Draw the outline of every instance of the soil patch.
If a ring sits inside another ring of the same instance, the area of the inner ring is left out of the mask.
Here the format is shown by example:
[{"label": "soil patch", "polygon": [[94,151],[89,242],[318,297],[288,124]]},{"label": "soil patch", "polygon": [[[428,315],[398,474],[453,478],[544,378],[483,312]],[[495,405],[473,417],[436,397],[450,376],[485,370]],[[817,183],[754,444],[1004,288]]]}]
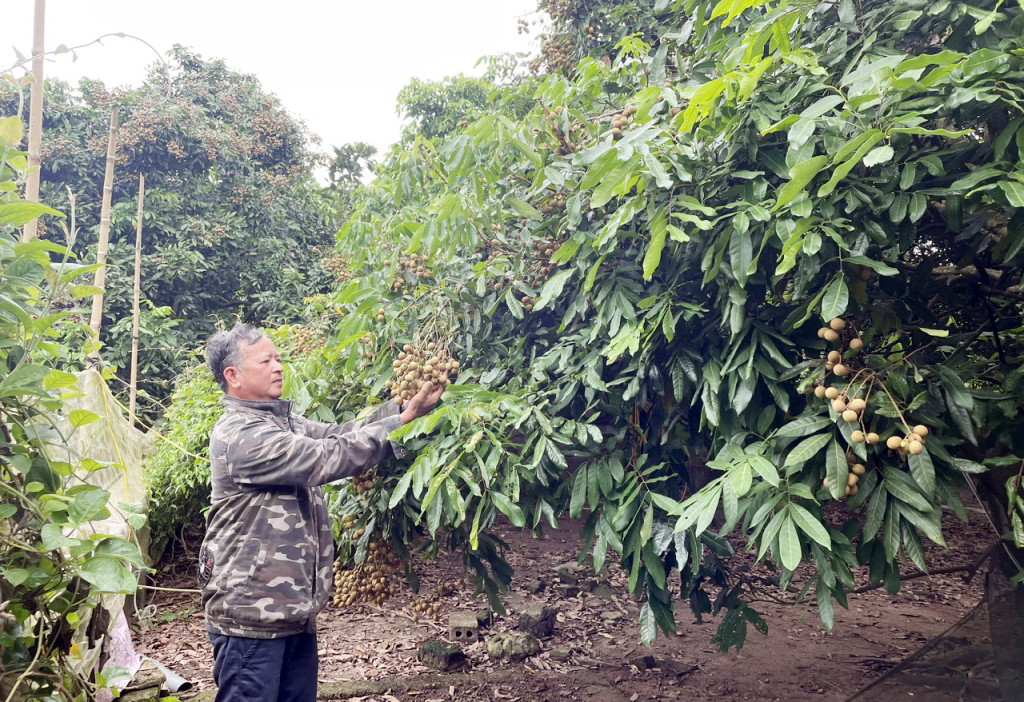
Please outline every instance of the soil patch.
[{"label": "soil patch", "polygon": [[[328,698],[383,702],[500,701],[605,702],[684,699],[840,702],[953,624],[983,598],[983,579],[980,574],[967,584],[959,572],[906,581],[897,597],[878,589],[849,596],[849,611],[836,606],[834,632],[823,631],[814,603],[789,604],[796,596],[767,587],[755,606],[769,624],[768,637],[750,629],[744,649],[724,656],[709,642],[719,620],[696,621],[687,607],[677,610],[678,635],[660,638],[648,649],[639,644],[638,605],[625,587],[626,575],[617,569],[598,579],[588,569],[573,578],[563,566],[577,557],[579,522],[567,520],[540,539],[506,524],[497,531],[510,546],[507,558],[516,571],[512,589],[504,598],[507,614],[480,630],[479,642],[464,646],[470,665],[465,675],[439,676],[417,662],[418,645],[431,637],[447,637],[449,612],[486,610],[486,600],[463,586],[444,598],[437,620],[416,617],[408,605],[417,597],[406,587],[381,608],[368,608],[363,613],[330,607],[318,617],[322,690]],[[136,647],[204,690],[212,688],[212,650],[205,633],[198,593],[158,591],[134,619]],[[542,640],[543,653],[519,663],[497,662],[486,655],[486,640],[496,632],[516,630],[519,615],[540,602],[556,609],[554,632]],[[944,526],[949,547],[944,549],[928,544],[928,559],[934,570],[972,563],[993,544],[980,513],[972,513],[972,524],[964,525],[947,515]],[[446,555],[418,564],[422,592],[463,575],[457,556]],[[184,555],[160,566],[155,583],[161,587],[194,588],[194,560]],[[330,686],[343,681],[379,681],[362,687]],[[751,568],[751,576],[771,575],[762,565]],[[737,554],[736,561],[753,563],[749,554]],[[807,574],[799,572],[794,585],[799,588]],[[926,689],[913,699],[928,700]],[[860,572],[857,582],[866,582],[866,572]]]}]

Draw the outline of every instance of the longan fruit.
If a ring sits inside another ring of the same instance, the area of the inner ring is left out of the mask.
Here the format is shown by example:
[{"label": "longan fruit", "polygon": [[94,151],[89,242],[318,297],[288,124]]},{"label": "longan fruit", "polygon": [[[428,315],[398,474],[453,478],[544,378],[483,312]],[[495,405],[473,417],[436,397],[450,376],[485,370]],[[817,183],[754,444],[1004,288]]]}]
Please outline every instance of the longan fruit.
[{"label": "longan fruit", "polygon": [[870,280],[873,275],[873,270],[868,267],[862,267],[859,272],[860,279],[865,281]]},{"label": "longan fruit", "polygon": [[828,329],[824,332],[823,337],[824,339],[830,342],[836,341],[840,338],[838,332],[832,329]]},{"label": "longan fruit", "polygon": [[826,331],[828,331],[828,327],[820,327],[817,331],[817,336],[818,338],[823,339]]},{"label": "longan fruit", "polygon": [[880,439],[879,435],[874,432],[869,432],[866,437],[867,443],[872,444],[877,443]]},{"label": "longan fruit", "polygon": [[825,391],[825,397],[828,399],[833,400],[839,397],[839,390],[834,387],[828,387]]},{"label": "longan fruit", "polygon": [[887,438],[886,444],[889,449],[895,450],[900,448],[903,440],[899,437],[894,435]]},{"label": "longan fruit", "polygon": [[857,473],[849,472],[847,478],[847,484],[850,488],[858,483],[859,477]]},{"label": "longan fruit", "polygon": [[922,453],[924,448],[923,444],[918,441],[910,441],[908,447],[909,452],[914,455],[918,455]]},{"label": "longan fruit", "polygon": [[851,434],[851,441],[854,443],[863,443],[866,437],[863,431],[859,430],[854,430]]},{"label": "longan fruit", "polygon": [[826,391],[826,387],[822,385],[819,385],[814,388],[814,395],[820,399],[825,397]]},{"label": "longan fruit", "polygon": [[829,486],[829,481],[828,477],[825,477],[823,480],[823,486],[826,488],[830,487]]},{"label": "longan fruit", "polygon": [[836,399],[832,401],[832,405],[833,410],[837,413],[843,413],[846,409],[846,405],[845,401],[840,398],[836,398]]},{"label": "longan fruit", "polygon": [[836,317],[829,321],[829,327],[836,331],[843,331],[846,327],[846,322],[841,318]]},{"label": "longan fruit", "polygon": [[863,348],[864,344],[863,340],[858,337],[854,337],[856,338],[851,339],[849,343],[849,347],[854,350],[859,350]]},{"label": "longan fruit", "polygon": [[864,475],[866,471],[866,467],[863,464],[857,463],[852,465],[850,469],[854,475],[860,476]]},{"label": "longan fruit", "polygon": [[848,488],[850,496],[856,495],[858,493],[859,489],[858,485],[854,485]]},{"label": "longan fruit", "polygon": [[863,411],[866,407],[866,402],[861,398],[853,398],[848,404],[849,409],[859,412]]},{"label": "longan fruit", "polygon": [[850,368],[844,364],[838,363],[833,368],[832,372],[838,376],[844,377],[850,374]]},{"label": "longan fruit", "polygon": [[841,353],[837,350],[833,350],[828,353],[827,358],[828,361],[834,364],[839,363],[842,359]]},{"label": "longan fruit", "polygon": [[842,418],[846,421],[850,423],[855,423],[858,419],[858,413],[851,409],[847,409],[842,412]]},{"label": "longan fruit", "polygon": [[913,428],[913,433],[921,437],[925,437],[929,435],[929,430],[927,426],[919,424]]}]

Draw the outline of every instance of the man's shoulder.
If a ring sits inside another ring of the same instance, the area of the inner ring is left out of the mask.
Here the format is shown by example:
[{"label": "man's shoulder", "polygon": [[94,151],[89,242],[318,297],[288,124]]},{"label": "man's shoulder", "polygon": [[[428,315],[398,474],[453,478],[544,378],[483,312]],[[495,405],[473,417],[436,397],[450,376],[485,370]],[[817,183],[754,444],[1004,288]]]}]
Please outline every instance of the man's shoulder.
[{"label": "man's shoulder", "polygon": [[217,440],[230,441],[238,437],[240,433],[258,428],[268,422],[269,418],[250,413],[225,411],[216,421],[211,432],[211,442]]}]

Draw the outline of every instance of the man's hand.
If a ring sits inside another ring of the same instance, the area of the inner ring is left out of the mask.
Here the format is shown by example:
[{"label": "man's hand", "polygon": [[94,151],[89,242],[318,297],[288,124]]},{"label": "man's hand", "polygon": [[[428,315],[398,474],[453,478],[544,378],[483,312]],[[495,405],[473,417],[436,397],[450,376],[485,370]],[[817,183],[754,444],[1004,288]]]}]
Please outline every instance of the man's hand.
[{"label": "man's hand", "polygon": [[[416,395],[409,399],[400,415],[403,424],[407,424],[417,418],[425,415],[432,411],[445,389],[445,385],[441,383],[435,385],[429,381],[424,383]],[[443,378],[447,378],[447,374],[444,374]]]}]

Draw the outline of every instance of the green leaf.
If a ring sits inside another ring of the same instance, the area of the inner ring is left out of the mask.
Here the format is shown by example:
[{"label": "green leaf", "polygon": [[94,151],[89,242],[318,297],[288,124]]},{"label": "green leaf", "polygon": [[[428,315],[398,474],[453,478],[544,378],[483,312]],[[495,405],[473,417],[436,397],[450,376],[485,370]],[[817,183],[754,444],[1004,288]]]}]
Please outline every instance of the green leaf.
[{"label": "green leaf", "polygon": [[919,491],[915,483],[903,472],[889,466],[883,466],[882,470],[885,480],[884,484],[887,491],[895,498],[923,512],[929,512],[933,509],[931,505]]},{"label": "green leaf", "polygon": [[649,645],[656,639],[657,633],[657,623],[649,601],[647,601],[641,607],[639,615],[640,633],[640,637],[642,645]]},{"label": "green leaf", "polygon": [[393,491],[389,500],[388,509],[394,509],[403,500],[409,489],[413,477],[414,471],[410,468],[400,479]]},{"label": "green leaf", "polygon": [[973,398],[967,390],[964,381],[959,377],[957,373],[947,366],[939,365],[934,368],[939,374],[941,383],[956,404],[970,412],[974,408]]},{"label": "green leaf", "polygon": [[775,487],[779,486],[780,480],[777,468],[773,463],[763,456],[759,455],[747,455],[746,460],[764,481]]},{"label": "green leaf", "polygon": [[935,469],[931,458],[926,448],[919,454],[910,454],[908,457],[908,462],[911,474],[915,481],[927,496],[935,493]]},{"label": "green leaf", "polygon": [[873,260],[863,256],[851,256],[844,259],[845,263],[868,267],[880,275],[885,276],[891,276],[899,274],[899,270],[885,263]]},{"label": "green leaf", "polygon": [[649,280],[657,269],[660,263],[663,249],[665,245],[667,230],[667,213],[663,208],[659,208],[652,219],[651,224],[651,240],[643,260],[643,276],[645,280]]},{"label": "green leaf", "polygon": [[816,589],[816,600],[818,607],[820,618],[826,630],[830,632],[834,626],[834,605],[832,599],[832,592],[819,576]]},{"label": "green leaf", "polygon": [[0,145],[10,149],[15,149],[21,142],[23,131],[23,124],[21,118],[16,115],[11,115],[0,119]]},{"label": "green leaf", "polygon": [[779,541],[779,554],[781,563],[787,570],[794,571],[799,565],[801,560],[802,554],[800,543],[794,521],[791,514],[787,513],[782,524],[778,537]]},{"label": "green leaf", "polygon": [[79,574],[82,579],[90,583],[97,592],[121,594],[133,594],[137,587],[137,580],[123,563],[115,557],[98,555],[89,558],[79,567]]},{"label": "green leaf", "polygon": [[525,201],[515,196],[508,196],[507,200],[519,215],[527,219],[534,220],[540,220],[543,216],[541,212]]},{"label": "green leaf", "polygon": [[832,420],[828,417],[808,416],[796,418],[776,431],[776,437],[800,437],[812,434],[832,424]]},{"label": "green leaf", "polygon": [[75,409],[70,412],[68,416],[69,421],[74,427],[78,427],[90,423],[94,422],[100,419],[99,415],[89,410],[83,409]]},{"label": "green leaf", "polygon": [[889,161],[894,157],[895,153],[892,147],[887,145],[883,145],[874,149],[863,157],[863,162],[866,167],[871,167],[885,163]]},{"label": "green leaf", "polygon": [[783,465],[784,468],[801,464],[805,462],[816,454],[830,442],[833,438],[831,433],[824,433],[806,438],[790,451]]},{"label": "green leaf", "polygon": [[730,482],[734,492],[737,497],[742,497],[749,491],[752,483],[752,475],[751,464],[744,460],[735,463],[729,473]]},{"label": "green leaf", "polygon": [[104,293],[104,289],[95,285],[87,284],[71,285],[68,290],[75,298],[80,299],[86,297]]},{"label": "green leaf", "polygon": [[[817,194],[820,199],[832,193],[836,187],[849,173],[884,135],[879,129],[872,129],[854,140],[857,145],[856,150],[851,157],[840,165],[836,167],[830,180],[820,188]],[[836,158],[836,163],[843,158],[841,149]]]},{"label": "green leaf", "polygon": [[100,540],[96,546],[96,554],[103,555],[119,558],[140,568],[145,568],[145,563],[141,553],[135,545],[121,538],[115,537],[111,537]]},{"label": "green leaf", "polygon": [[826,450],[826,472],[829,482],[829,491],[834,499],[841,500],[844,496],[847,485],[849,466],[843,447],[837,439],[833,438]]},{"label": "green leaf", "polygon": [[110,493],[98,487],[86,485],[74,487],[67,491],[67,496],[73,498],[68,510],[68,517],[78,525],[97,518],[105,518],[107,514],[106,506],[110,497]]},{"label": "green leaf", "polygon": [[953,458],[952,460],[948,461],[951,467],[958,471],[969,474],[980,474],[988,471],[987,467],[983,465],[967,459],[959,458]]},{"label": "green leaf", "polygon": [[874,539],[883,522],[887,505],[887,493],[885,489],[876,489],[872,494],[869,502],[864,524],[863,533],[863,541],[869,541]]},{"label": "green leaf", "polygon": [[840,275],[831,282],[826,290],[821,303],[821,316],[823,320],[827,322],[834,318],[841,316],[846,310],[849,302],[849,292],[844,278]]},{"label": "green leaf", "polygon": [[831,550],[832,543],[827,530],[820,521],[816,518],[806,509],[795,502],[791,502],[789,506],[790,512],[795,522],[805,534],[825,548]]},{"label": "green leaf", "polygon": [[776,203],[772,209],[774,211],[789,203],[796,198],[818,173],[828,162],[828,156],[815,156],[792,167],[790,171],[790,180],[779,189]]},{"label": "green leaf", "polygon": [[44,550],[51,551],[60,548],[72,546],[79,544],[79,540],[66,537],[63,533],[62,529],[58,524],[52,523],[48,523],[42,526],[40,533],[41,540]]},{"label": "green leaf", "polygon": [[64,215],[56,210],[40,203],[20,200],[0,204],[0,225],[6,225],[21,226],[40,216],[45,214],[63,217]]},{"label": "green leaf", "polygon": [[499,510],[507,516],[514,526],[523,527],[526,525],[526,519],[522,510],[516,505],[511,502],[508,497],[501,493],[496,491],[489,491],[490,497]]},{"label": "green leaf", "polygon": [[549,278],[542,288],[537,298],[534,309],[537,310],[543,309],[551,301],[558,298],[562,293],[566,282],[571,278],[574,273],[574,269],[570,269],[561,271]]}]

